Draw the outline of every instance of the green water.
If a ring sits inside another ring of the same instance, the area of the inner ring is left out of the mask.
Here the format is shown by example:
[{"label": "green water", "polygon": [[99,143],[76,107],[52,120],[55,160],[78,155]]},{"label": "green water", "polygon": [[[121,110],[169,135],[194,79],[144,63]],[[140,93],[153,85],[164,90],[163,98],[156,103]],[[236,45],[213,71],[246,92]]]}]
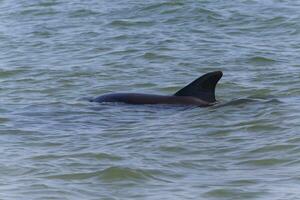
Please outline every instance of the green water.
[{"label": "green water", "polygon": [[[299,199],[300,169],[300,104],[300,5],[298,1],[281,0],[185,1],[130,1],[102,1],[22,0],[18,1],[0,0],[0,188],[0,199],[6,200],[19,199],[103,199],[107,200],[140,199],[158,200],[215,199]],[[214,70],[222,70],[224,75],[217,87],[216,93],[219,104],[209,108],[177,106],[157,106],[114,104],[99,104],[87,102],[84,98],[93,97],[109,92],[138,92],[158,94],[171,94],[201,75]]]}]

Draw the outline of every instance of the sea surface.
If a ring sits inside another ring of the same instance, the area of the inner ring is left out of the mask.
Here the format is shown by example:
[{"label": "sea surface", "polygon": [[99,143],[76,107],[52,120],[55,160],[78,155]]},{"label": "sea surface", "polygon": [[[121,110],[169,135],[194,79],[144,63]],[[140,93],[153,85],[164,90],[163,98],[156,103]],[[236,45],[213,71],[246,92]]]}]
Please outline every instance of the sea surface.
[{"label": "sea surface", "polygon": [[[293,200],[300,198],[300,1],[284,0],[172,0],[150,0],[144,1],[122,0],[69,0],[0,0],[0,200],[7,200],[145,200],[250,199]],[[201,108],[190,106],[144,105],[129,105],[118,103],[90,103],[86,99],[110,92],[137,92],[155,94],[172,94],[201,75],[221,69],[224,74],[217,87],[216,94],[219,104],[208,108]]]}]

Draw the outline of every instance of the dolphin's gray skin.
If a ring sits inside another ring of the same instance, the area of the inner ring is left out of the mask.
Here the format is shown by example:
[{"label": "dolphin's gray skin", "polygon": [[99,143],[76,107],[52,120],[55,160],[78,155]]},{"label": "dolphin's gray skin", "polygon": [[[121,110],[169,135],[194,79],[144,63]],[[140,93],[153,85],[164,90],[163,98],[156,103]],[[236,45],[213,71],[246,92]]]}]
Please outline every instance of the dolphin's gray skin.
[{"label": "dolphin's gray skin", "polygon": [[137,93],[111,93],[113,94],[108,94],[100,96],[92,100],[92,102],[121,102],[131,104],[175,104],[192,105],[203,106],[210,105],[210,103],[194,97],[188,96],[172,96],[160,95],[156,95]]},{"label": "dolphin's gray skin", "polygon": [[211,72],[204,75],[195,80],[191,83],[180,90],[173,95],[169,96],[163,95],[156,95],[136,93],[117,93],[105,94],[89,101],[93,102],[121,102],[131,104],[179,104],[184,105],[207,106],[212,105],[216,102],[215,95],[215,89],[217,82],[221,79],[222,75],[223,75],[221,71],[214,71],[216,72]]}]

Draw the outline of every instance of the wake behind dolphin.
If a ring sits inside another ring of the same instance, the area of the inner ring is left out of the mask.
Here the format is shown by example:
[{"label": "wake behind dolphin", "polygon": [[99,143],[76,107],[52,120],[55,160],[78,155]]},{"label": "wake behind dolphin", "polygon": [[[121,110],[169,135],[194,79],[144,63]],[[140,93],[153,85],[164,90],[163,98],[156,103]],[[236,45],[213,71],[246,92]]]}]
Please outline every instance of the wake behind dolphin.
[{"label": "wake behind dolphin", "polygon": [[214,71],[216,72],[211,72],[204,75],[195,80],[183,88],[178,91],[173,95],[157,95],[137,93],[115,93],[105,94],[98,97],[90,100],[92,102],[96,102],[100,103],[105,102],[121,102],[131,104],[172,104],[191,105],[202,106],[200,107],[212,105],[216,102],[215,95],[215,88],[218,82],[221,78],[223,74],[221,71]]}]

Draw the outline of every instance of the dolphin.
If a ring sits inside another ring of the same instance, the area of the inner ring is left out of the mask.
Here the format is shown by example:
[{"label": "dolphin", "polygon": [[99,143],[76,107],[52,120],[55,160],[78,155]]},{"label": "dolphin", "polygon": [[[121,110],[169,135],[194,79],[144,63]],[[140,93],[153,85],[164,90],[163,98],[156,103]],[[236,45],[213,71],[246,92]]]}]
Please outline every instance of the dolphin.
[{"label": "dolphin", "polygon": [[100,103],[105,102],[120,102],[130,104],[170,104],[189,105],[193,105],[203,107],[212,105],[216,103],[215,94],[215,88],[218,82],[221,78],[223,74],[221,71],[214,71],[216,72],[211,72],[203,75],[192,82],[172,95],[159,95],[136,93],[113,93],[105,94],[90,100],[92,102],[96,102]]}]

